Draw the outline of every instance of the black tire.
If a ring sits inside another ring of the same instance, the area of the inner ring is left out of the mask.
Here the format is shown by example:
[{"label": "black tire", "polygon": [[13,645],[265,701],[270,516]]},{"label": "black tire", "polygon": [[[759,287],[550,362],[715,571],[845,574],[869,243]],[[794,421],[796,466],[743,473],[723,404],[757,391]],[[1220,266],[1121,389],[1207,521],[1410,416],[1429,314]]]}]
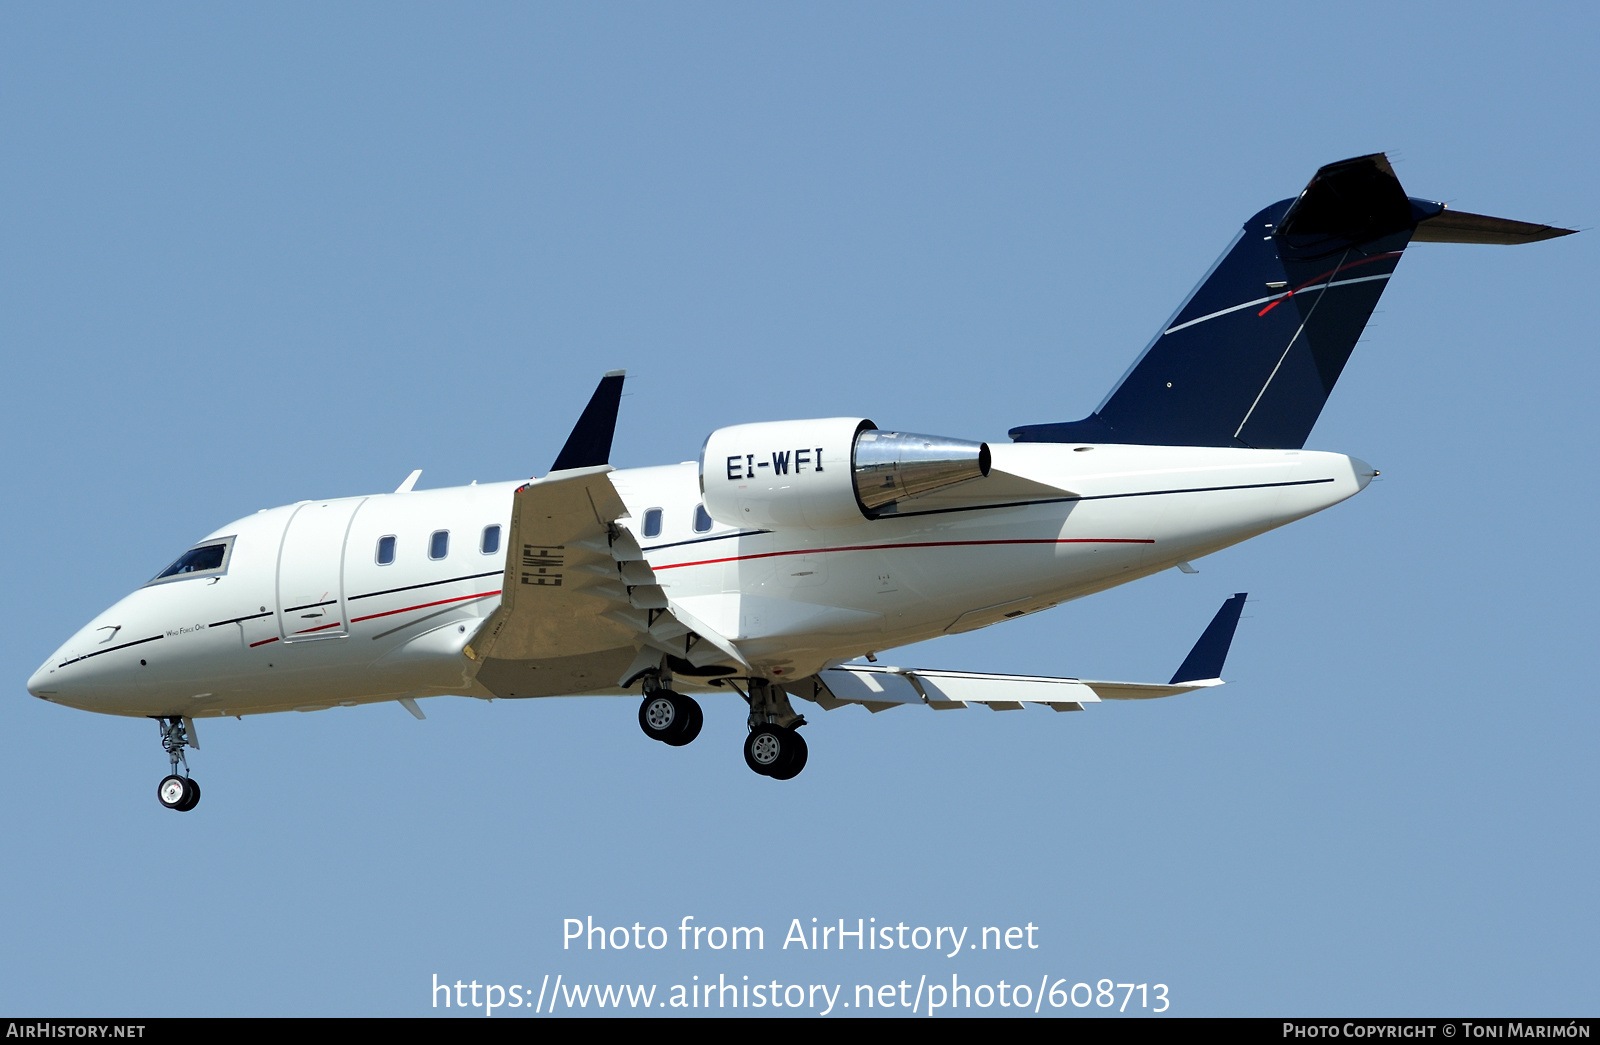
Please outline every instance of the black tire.
[{"label": "black tire", "polygon": [[163,806],[167,808],[182,811],[186,808],[184,804],[189,798],[191,791],[184,778],[174,775],[168,775],[158,785],[158,799]]},{"label": "black tire", "polygon": [[668,745],[679,747],[687,745],[697,738],[701,731],[704,721],[703,711],[697,701],[680,694],[674,694],[675,702],[679,708],[682,719],[682,725],[677,735],[665,741]]},{"label": "black tire", "polygon": [[773,779],[788,780],[798,775],[805,767],[808,757],[808,749],[804,739],[796,730],[785,730],[787,743],[779,766],[769,774]]},{"label": "black tire", "polygon": [[189,793],[184,803],[176,807],[180,811],[187,812],[196,807],[201,797],[200,787],[194,779],[185,777],[184,783]]},{"label": "black tire", "polygon": [[670,744],[687,726],[685,710],[681,698],[670,690],[658,689],[646,695],[641,703],[638,716],[641,729],[651,739]]},{"label": "black tire", "polygon": [[745,761],[752,771],[764,776],[773,776],[785,770],[792,756],[798,736],[795,731],[768,724],[756,727],[747,737],[744,746]]}]

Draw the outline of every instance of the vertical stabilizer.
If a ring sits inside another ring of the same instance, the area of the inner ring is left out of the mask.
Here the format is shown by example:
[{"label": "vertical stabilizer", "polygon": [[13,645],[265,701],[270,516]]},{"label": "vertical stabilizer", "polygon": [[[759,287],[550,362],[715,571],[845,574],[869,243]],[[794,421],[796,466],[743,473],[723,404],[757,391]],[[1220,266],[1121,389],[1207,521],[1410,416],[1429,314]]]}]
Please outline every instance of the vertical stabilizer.
[{"label": "vertical stabilizer", "polygon": [[1302,448],[1409,241],[1521,243],[1568,234],[1568,230],[1446,210],[1443,204],[1408,198],[1383,153],[1323,166],[1298,197],[1273,204],[1250,219],[1218,262],[1092,416],[1081,421],[1022,426],[1009,433],[1017,441]]}]

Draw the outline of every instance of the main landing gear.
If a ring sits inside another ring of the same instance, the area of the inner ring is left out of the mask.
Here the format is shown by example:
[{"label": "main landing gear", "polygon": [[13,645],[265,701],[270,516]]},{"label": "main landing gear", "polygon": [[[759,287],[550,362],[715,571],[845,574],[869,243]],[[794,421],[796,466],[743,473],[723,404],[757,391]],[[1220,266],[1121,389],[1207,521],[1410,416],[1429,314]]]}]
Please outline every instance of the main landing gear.
[{"label": "main landing gear", "polygon": [[[168,755],[172,772],[158,784],[158,799],[164,807],[184,812],[193,809],[200,801],[201,793],[199,785],[188,776],[189,772],[184,751],[187,746],[198,746],[190,732],[193,725],[181,717],[162,717],[157,719],[161,732],[161,744]],[[180,761],[183,765],[184,776],[176,775]]]},{"label": "main landing gear", "polygon": [[750,730],[744,745],[744,755],[748,766],[756,773],[780,780],[792,779],[804,769],[808,756],[807,744],[796,729],[805,724],[804,718],[793,711],[784,689],[763,679],[751,679],[747,698],[750,708],[748,723]]},{"label": "main landing gear", "polygon": [[[745,698],[750,708],[748,723],[750,731],[744,743],[744,758],[750,769],[758,774],[780,780],[792,779],[802,771],[808,760],[807,744],[796,728],[805,724],[805,719],[793,711],[784,689],[761,678],[748,679],[749,692],[745,693],[732,678],[719,678],[712,685],[729,685]],[[646,736],[674,747],[687,745],[699,735],[705,719],[698,701],[667,688],[671,680],[653,672],[643,678],[645,693],[638,712],[639,725]]]}]

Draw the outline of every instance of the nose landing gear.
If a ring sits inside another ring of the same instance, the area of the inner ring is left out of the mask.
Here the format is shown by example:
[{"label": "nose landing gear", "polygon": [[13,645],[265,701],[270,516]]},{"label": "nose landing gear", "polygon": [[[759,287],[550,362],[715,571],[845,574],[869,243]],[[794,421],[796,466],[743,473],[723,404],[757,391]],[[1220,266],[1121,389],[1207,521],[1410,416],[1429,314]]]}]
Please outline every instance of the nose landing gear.
[{"label": "nose landing gear", "polygon": [[[168,808],[184,812],[191,810],[198,804],[201,794],[199,785],[188,776],[188,768],[184,751],[187,746],[199,746],[192,734],[192,723],[182,717],[162,717],[157,719],[161,734],[162,747],[168,754],[172,772],[158,784],[158,798],[162,805]],[[183,765],[184,775],[178,777],[177,772],[180,761]]]},{"label": "nose landing gear", "polygon": [[158,787],[158,798],[163,806],[180,811],[188,811],[198,803],[200,796],[200,786],[190,778],[170,775],[163,779]]}]

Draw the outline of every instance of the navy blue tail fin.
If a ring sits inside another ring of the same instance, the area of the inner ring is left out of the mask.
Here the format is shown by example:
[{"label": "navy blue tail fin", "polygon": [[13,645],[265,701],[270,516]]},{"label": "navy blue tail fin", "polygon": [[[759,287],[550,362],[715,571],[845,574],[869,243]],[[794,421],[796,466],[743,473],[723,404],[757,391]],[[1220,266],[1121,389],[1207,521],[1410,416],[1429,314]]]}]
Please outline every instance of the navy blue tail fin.
[{"label": "navy blue tail fin", "polygon": [[1412,239],[1454,242],[1526,242],[1567,234],[1568,230],[1446,211],[1442,204],[1407,198],[1383,153],[1323,166],[1299,196],[1271,205],[1250,219],[1227,251],[1098,409],[1083,421],[1023,426],[1009,432],[1014,441],[1302,448],[1403,251]]}]

